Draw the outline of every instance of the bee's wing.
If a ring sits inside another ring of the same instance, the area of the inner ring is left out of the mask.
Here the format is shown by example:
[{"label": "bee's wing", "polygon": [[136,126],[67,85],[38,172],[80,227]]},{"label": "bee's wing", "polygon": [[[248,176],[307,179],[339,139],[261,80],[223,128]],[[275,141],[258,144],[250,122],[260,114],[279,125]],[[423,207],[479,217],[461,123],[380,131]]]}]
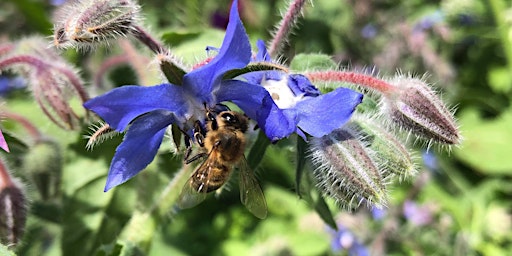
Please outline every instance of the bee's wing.
[{"label": "bee's wing", "polygon": [[177,202],[178,207],[182,209],[192,208],[193,207],[199,204],[206,199],[206,198],[208,194],[206,193],[196,191],[191,184],[191,179],[190,177],[186,184],[182,190]]},{"label": "bee's wing", "polygon": [[[206,199],[207,195],[206,190],[200,188],[207,187],[210,178],[211,172],[210,164],[211,166],[211,159],[213,151],[208,154],[207,157],[199,167],[197,167],[183,188],[177,202],[178,208],[184,209],[191,208],[199,204]],[[194,177],[198,175],[199,173],[203,173],[200,175],[204,178],[201,178],[202,182],[203,182],[200,187],[198,192],[192,185]]]},{"label": "bee's wing", "polygon": [[240,198],[243,205],[255,216],[261,219],[266,218],[267,214],[267,207],[265,198],[261,188],[253,172],[249,166],[244,155],[239,163],[240,183]]}]

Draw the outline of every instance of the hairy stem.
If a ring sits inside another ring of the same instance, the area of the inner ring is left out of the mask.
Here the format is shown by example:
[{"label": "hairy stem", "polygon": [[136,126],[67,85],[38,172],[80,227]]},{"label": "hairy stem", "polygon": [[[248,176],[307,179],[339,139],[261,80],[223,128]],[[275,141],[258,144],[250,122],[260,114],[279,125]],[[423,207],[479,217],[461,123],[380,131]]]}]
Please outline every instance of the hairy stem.
[{"label": "hairy stem", "polygon": [[321,71],[317,72],[312,72],[304,74],[313,82],[320,81],[345,82],[361,86],[365,88],[373,90],[379,92],[383,94],[387,94],[395,90],[395,86],[375,77],[363,74],[353,72],[339,71]]},{"label": "hairy stem", "polygon": [[272,40],[270,44],[269,51],[270,56],[274,57],[274,58],[281,54],[285,44],[294,27],[297,23],[297,21],[302,12],[302,10],[307,0],[293,0],[278,26],[274,34],[274,38]]}]

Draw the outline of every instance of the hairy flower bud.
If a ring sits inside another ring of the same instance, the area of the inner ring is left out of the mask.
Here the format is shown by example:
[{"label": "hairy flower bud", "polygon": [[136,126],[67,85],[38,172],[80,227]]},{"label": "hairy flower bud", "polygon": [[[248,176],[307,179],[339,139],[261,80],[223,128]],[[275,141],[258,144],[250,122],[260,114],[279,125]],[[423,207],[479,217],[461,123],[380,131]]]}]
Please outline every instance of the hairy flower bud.
[{"label": "hairy flower bud", "polygon": [[382,177],[381,172],[377,164],[374,160],[373,154],[355,132],[346,127],[342,127],[329,134],[319,138],[311,138],[311,156],[314,163],[317,167],[314,172],[318,182],[318,187],[322,190],[325,195],[333,198],[342,206],[348,208],[355,208],[363,201],[378,207],[385,205],[387,198],[385,185],[385,181]]},{"label": "hairy flower bud", "polygon": [[0,160],[0,244],[13,245],[17,244],[23,235],[26,219],[26,201],[24,193],[20,185],[10,176],[4,163]]},{"label": "hairy flower bud", "polygon": [[437,142],[449,144],[459,144],[461,141],[461,137],[453,115],[441,100],[429,86],[425,82],[419,79],[400,76],[390,83],[395,85],[396,89],[383,95],[382,101],[383,111],[390,116],[391,120],[402,128],[411,132],[415,135]]},{"label": "hairy flower bud", "polygon": [[70,3],[64,5],[57,11],[54,32],[54,45],[61,48],[76,47],[88,48],[97,43],[108,42],[106,41],[130,34],[135,30],[135,24],[139,18],[138,15],[140,6],[131,0],[87,0],[83,1],[70,1]]},{"label": "hairy flower bud", "polygon": [[88,100],[88,96],[83,87],[83,83],[77,73],[72,66],[56,53],[54,49],[49,49],[43,41],[36,37],[22,39],[17,45],[17,47],[11,54],[4,58],[0,59],[0,70],[9,69],[14,72],[19,73],[27,80],[27,84],[33,93],[35,100],[39,105],[43,112],[57,125],[65,129],[72,129],[79,128],[80,118],[78,114],[73,110],[70,103],[71,97],[77,95],[80,99],[82,103]]},{"label": "hairy flower bud", "polygon": [[60,193],[60,182],[62,167],[61,151],[57,143],[48,140],[46,141],[42,141],[31,147],[24,159],[22,167],[25,173],[29,174],[33,181],[42,199],[45,200],[56,198]]},{"label": "hairy flower bud", "polygon": [[375,154],[375,159],[382,168],[383,172],[381,173],[385,179],[389,176],[397,175],[401,181],[402,179],[413,176],[416,172],[416,167],[410,152],[402,142],[379,121],[378,117],[373,116],[371,117],[365,116],[361,114],[353,114],[351,122],[347,126],[355,130],[360,134],[364,136],[364,139]]}]

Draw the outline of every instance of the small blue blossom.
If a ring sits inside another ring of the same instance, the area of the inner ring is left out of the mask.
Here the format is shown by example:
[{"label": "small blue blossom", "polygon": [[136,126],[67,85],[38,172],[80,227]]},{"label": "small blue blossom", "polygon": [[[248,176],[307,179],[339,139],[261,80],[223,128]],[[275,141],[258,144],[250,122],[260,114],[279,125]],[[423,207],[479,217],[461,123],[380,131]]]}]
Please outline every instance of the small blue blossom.
[{"label": "small blue blossom", "polygon": [[435,172],[439,169],[439,164],[436,156],[433,152],[429,151],[425,151],[422,155],[422,159],[426,168],[430,171]]},{"label": "small blue blossom", "polygon": [[231,101],[238,105],[251,118],[258,120],[260,127],[265,127],[265,116],[271,112],[272,106],[272,101],[267,91],[260,86],[237,80],[222,80],[223,76],[227,71],[245,67],[251,60],[251,47],[246,33],[238,14],[237,1],[234,1],[230,13],[230,18],[222,45],[217,54],[209,63],[192,71],[184,76],[182,85],[176,85],[168,83],[148,87],[140,86],[124,86],[92,99],[84,104],[85,108],[90,109],[101,117],[112,127],[118,131],[127,131],[123,141],[117,148],[109,170],[105,191],[127,181],[147,166],[154,158],[162,141],[167,127],[172,124],[177,125],[184,131],[190,132],[196,120],[204,121],[205,113],[205,107],[214,108],[220,103],[226,101]]},{"label": "small blue blossom", "polygon": [[334,252],[340,252],[344,250],[348,250],[348,255],[353,256],[366,256],[370,255],[368,248],[358,240],[354,234],[348,229],[341,225],[338,225],[338,230],[328,229],[332,236],[331,245],[331,250]]},{"label": "small blue blossom", "polygon": [[[310,82],[308,78],[300,74],[291,74],[281,71],[258,71],[243,75],[246,80],[252,84],[259,84],[268,91],[271,96],[273,102],[270,114],[264,116],[265,120],[256,120],[265,124],[264,130],[267,136],[273,141],[288,137],[291,133],[296,133],[306,139],[305,133],[317,137],[323,136],[344,125],[350,118],[357,105],[361,103],[363,95],[347,88],[340,87],[328,93],[323,94]],[[254,61],[271,61],[262,41],[257,41],[258,52],[255,57]]]},{"label": "small blue blossom", "polygon": [[0,76],[0,96],[4,97],[8,95],[11,91],[24,88],[26,87],[26,81],[23,77],[17,76],[19,77],[13,77],[3,76],[4,75]]},{"label": "small blue blossom", "polygon": [[442,11],[438,10],[424,17],[420,20],[420,21],[416,23],[414,28],[413,31],[417,32],[426,30],[430,29],[435,25],[439,23],[444,21],[445,16]]},{"label": "small blue blossom", "polygon": [[372,207],[371,210],[371,214],[374,220],[381,220],[385,218],[387,214],[387,210],[383,208]]},{"label": "small blue blossom", "polygon": [[360,31],[362,37],[368,39],[374,38],[377,34],[377,28],[372,24],[367,24],[361,29],[361,33]]}]

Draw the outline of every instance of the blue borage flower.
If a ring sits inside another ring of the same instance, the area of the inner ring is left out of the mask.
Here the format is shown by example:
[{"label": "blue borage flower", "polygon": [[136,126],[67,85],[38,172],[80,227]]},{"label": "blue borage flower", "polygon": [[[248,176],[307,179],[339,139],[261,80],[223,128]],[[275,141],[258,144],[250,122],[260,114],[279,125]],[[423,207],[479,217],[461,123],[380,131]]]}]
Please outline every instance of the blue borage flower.
[{"label": "blue borage flower", "polygon": [[230,13],[230,19],[222,45],[216,57],[207,64],[190,72],[184,76],[182,85],[176,85],[167,83],[149,87],[135,86],[124,86],[97,97],[85,103],[84,107],[93,111],[101,117],[112,127],[119,131],[127,130],[123,141],[117,149],[111,164],[106,184],[105,191],[126,181],[142,170],[153,160],[162,141],[166,128],[171,124],[179,126],[183,130],[187,132],[191,130],[195,121],[205,119],[205,107],[213,108],[218,104],[225,101],[244,102],[238,106],[250,114],[251,119],[256,117],[255,109],[259,109],[258,113],[262,116],[270,111],[271,99],[267,92],[259,86],[236,80],[222,80],[223,74],[232,69],[244,68],[250,61],[251,55],[251,48],[247,35],[239,17],[237,6],[237,1],[234,1]]},{"label": "blue borage flower", "polygon": [[[344,125],[350,118],[356,106],[362,102],[363,95],[347,88],[340,87],[328,93],[323,94],[310,82],[308,78],[300,74],[291,74],[281,71],[258,71],[242,75],[249,83],[260,85],[268,91],[275,104],[272,105],[271,116],[266,117],[265,130],[268,137],[274,141],[286,137],[292,133],[297,133],[306,140],[304,132],[315,137],[320,137],[328,134]],[[262,40],[257,41],[258,52],[253,60],[257,62],[267,62],[271,61],[270,57]]]},{"label": "blue borage flower", "polygon": [[[304,133],[297,127],[314,136],[321,136],[344,124],[361,100],[361,95],[347,89],[333,93],[322,95],[314,88],[304,76],[294,76],[296,83],[295,92],[308,91],[296,104],[294,108],[282,109],[278,107],[264,86],[260,85],[261,79],[255,84],[251,78],[244,81],[233,79],[223,80],[223,75],[229,70],[243,68],[251,61],[251,47],[246,33],[238,14],[237,1],[234,1],[230,13],[230,18],[222,45],[217,55],[207,64],[184,75],[182,86],[167,83],[149,87],[135,86],[124,86],[85,102],[84,107],[96,113],[118,131],[127,131],[123,141],[117,148],[109,170],[105,191],[113,187],[125,182],[145,168],[153,160],[162,141],[167,127],[172,124],[180,127],[183,131],[190,132],[196,120],[204,121],[205,107],[212,108],[225,101],[231,101],[243,110],[247,116],[256,121],[258,125],[272,141],[276,141],[296,132],[305,137]],[[256,71],[251,77],[258,76]],[[264,60],[269,58],[262,55]],[[268,74],[280,74],[272,72]]]}]

